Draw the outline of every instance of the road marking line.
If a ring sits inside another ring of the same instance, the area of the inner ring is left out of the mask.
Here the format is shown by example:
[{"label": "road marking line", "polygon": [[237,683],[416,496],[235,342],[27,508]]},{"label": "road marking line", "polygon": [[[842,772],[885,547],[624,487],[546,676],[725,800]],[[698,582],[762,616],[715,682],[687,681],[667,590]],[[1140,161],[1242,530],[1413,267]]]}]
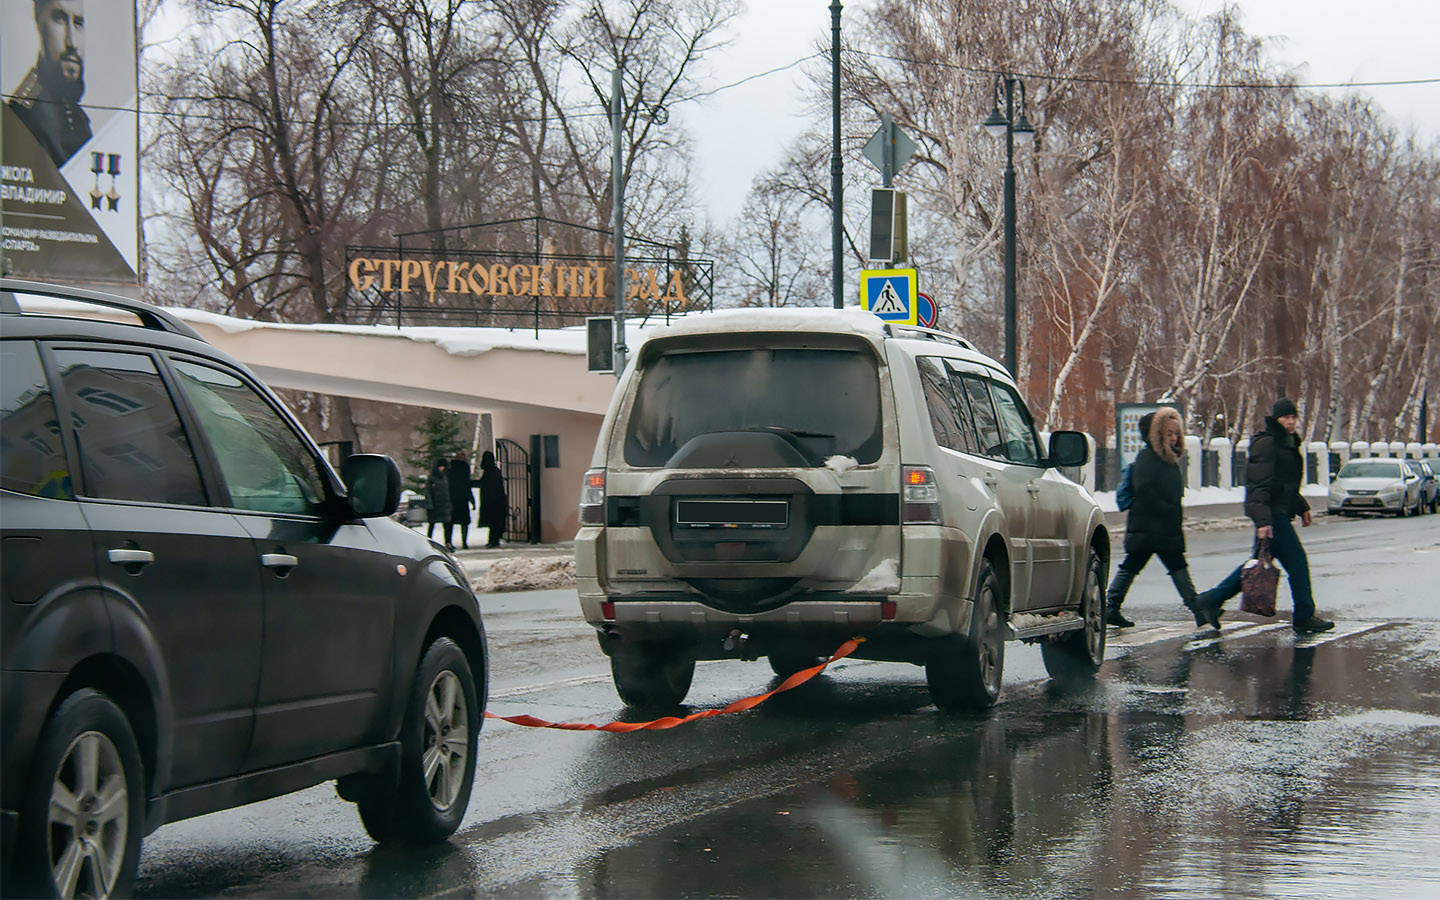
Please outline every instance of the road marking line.
[{"label": "road marking line", "polygon": [[1197,629],[1193,626],[1183,625],[1170,625],[1143,628],[1125,632],[1112,638],[1107,635],[1107,645],[1132,647],[1143,646],[1166,640],[1192,636]]},{"label": "road marking line", "polygon": [[1282,622],[1267,624],[1262,624],[1248,623],[1232,623],[1224,629],[1218,635],[1189,642],[1183,649],[1188,651],[1201,649],[1213,646],[1231,637],[1247,637],[1274,630],[1289,627],[1288,623]]}]

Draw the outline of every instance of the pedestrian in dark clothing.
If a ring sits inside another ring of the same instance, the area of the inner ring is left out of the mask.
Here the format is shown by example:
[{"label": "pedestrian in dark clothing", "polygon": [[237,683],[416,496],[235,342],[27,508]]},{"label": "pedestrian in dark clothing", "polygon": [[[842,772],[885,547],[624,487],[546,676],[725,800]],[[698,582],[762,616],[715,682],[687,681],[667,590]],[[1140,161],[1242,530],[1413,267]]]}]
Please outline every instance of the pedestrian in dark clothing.
[{"label": "pedestrian in dark clothing", "polygon": [[[435,459],[426,481],[425,492],[428,507],[427,538],[432,538],[437,525],[443,526],[449,522],[451,509],[446,462],[442,459]],[[446,549],[453,549],[446,535]]]},{"label": "pedestrian in dark clothing", "polygon": [[[1304,459],[1300,451],[1297,408],[1291,400],[1283,398],[1274,403],[1271,415],[1265,418],[1265,430],[1252,436],[1246,473],[1245,511],[1255,524],[1257,549],[1259,540],[1268,539],[1271,554],[1289,576],[1293,605],[1292,627],[1296,633],[1324,632],[1334,627],[1334,622],[1316,616],[1307,557],[1293,524],[1293,518],[1299,516],[1304,528],[1312,524],[1312,515],[1307,502],[1300,493],[1304,480]],[[1212,626],[1218,628],[1224,602],[1240,592],[1244,567],[1243,563],[1215,587],[1202,593],[1197,602]]]},{"label": "pedestrian in dark clothing", "polygon": [[508,501],[505,490],[503,475],[499,469],[493,452],[487,450],[482,455],[480,466],[481,474],[478,482],[480,498],[479,515],[480,524],[488,528],[487,547],[498,547],[505,528],[508,511]]},{"label": "pedestrian in dark clothing", "polygon": [[[1195,611],[1196,592],[1186,564],[1182,500],[1184,485],[1179,460],[1183,447],[1183,430],[1179,413],[1171,407],[1162,408],[1141,418],[1139,425],[1146,444],[1138,453],[1131,470],[1134,499],[1128,510],[1124,546],[1126,553],[1107,592],[1107,624],[1129,628],[1136,624],[1121,613],[1121,607],[1132,582],[1153,555],[1159,557],[1186,606]],[[1205,620],[1196,612],[1197,626]]]},{"label": "pedestrian in dark clothing", "polygon": [[468,550],[468,529],[471,522],[470,508],[475,505],[472,489],[473,483],[467,456],[464,450],[459,450],[449,464],[447,473],[450,502],[450,513],[446,527],[446,544],[453,550],[452,529],[459,526],[461,547]]}]

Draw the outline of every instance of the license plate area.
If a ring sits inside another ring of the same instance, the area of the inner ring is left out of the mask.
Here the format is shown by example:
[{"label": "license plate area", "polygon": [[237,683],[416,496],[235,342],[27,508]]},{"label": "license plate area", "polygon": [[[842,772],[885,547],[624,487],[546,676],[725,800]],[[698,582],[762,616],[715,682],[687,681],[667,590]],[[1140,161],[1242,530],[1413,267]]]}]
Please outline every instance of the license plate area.
[{"label": "license plate area", "polygon": [[755,531],[766,532],[788,528],[790,522],[790,505],[788,500],[770,499],[761,500],[741,499],[676,499],[674,518],[677,529],[688,531],[716,531],[741,533]]}]

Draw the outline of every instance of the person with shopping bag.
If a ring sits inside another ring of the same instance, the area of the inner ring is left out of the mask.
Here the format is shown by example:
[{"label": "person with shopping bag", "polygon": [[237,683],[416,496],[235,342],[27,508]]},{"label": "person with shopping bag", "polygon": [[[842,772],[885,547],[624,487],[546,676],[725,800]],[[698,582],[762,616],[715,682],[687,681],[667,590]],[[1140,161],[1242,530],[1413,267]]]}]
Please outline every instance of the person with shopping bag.
[{"label": "person with shopping bag", "polygon": [[[1307,557],[1292,520],[1299,516],[1303,528],[1312,524],[1312,512],[1300,492],[1304,481],[1305,464],[1297,434],[1298,416],[1297,406],[1287,398],[1277,400],[1265,422],[1265,429],[1251,438],[1246,474],[1245,513],[1255,524],[1255,549],[1251,556],[1261,566],[1265,555],[1273,556],[1289,577],[1293,605],[1292,628],[1298,634],[1324,632],[1333,628],[1335,623],[1317,616]],[[1246,560],[1212,589],[1200,593],[1196,605],[1211,626],[1219,629],[1224,602],[1240,593],[1250,561]],[[1266,573],[1251,573],[1250,581]]]}]

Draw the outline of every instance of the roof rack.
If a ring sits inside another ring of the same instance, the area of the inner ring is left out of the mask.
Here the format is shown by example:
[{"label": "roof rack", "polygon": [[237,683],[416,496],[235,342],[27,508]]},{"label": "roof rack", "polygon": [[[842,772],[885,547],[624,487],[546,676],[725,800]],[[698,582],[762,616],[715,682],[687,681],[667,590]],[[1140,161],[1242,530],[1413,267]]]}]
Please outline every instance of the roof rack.
[{"label": "roof rack", "polygon": [[947,332],[906,323],[900,323],[886,322],[885,331],[893,337],[910,337],[950,344],[974,351],[977,349],[968,340]]},{"label": "roof rack", "polygon": [[0,314],[25,315],[25,311],[15,296],[16,293],[38,295],[124,311],[134,315],[145,328],[177,334],[203,341],[202,337],[185,322],[168,313],[141,301],[106,293],[46,283],[6,278],[0,280]]}]

